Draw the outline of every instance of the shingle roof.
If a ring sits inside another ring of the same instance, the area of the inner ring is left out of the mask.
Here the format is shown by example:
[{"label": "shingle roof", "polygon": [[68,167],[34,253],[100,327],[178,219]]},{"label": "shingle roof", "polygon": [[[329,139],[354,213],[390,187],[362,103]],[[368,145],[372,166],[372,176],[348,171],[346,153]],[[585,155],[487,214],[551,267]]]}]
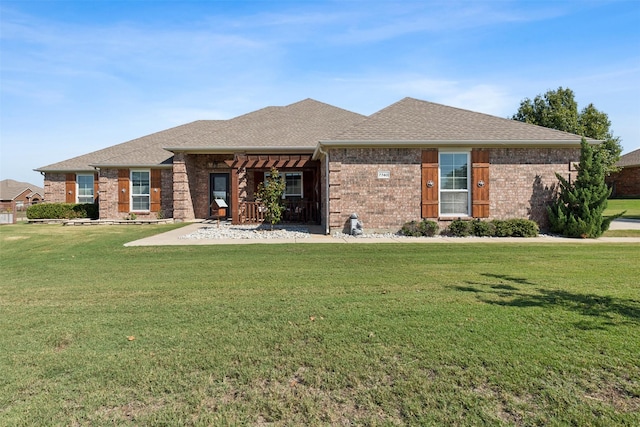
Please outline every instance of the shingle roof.
[{"label": "shingle roof", "polygon": [[0,200],[13,200],[26,190],[31,190],[30,198],[35,192],[41,196],[45,195],[44,194],[44,189],[29,183],[16,181],[9,179],[4,180],[0,181]]},{"label": "shingle roof", "polygon": [[621,167],[640,166],[640,149],[637,149],[620,157],[619,161],[616,164],[616,166]]},{"label": "shingle roof", "polygon": [[579,136],[512,120],[410,98],[405,98],[369,117],[310,99],[306,99],[286,106],[271,106],[228,120],[202,120],[179,126],[36,169],[42,172],[64,172],[93,171],[95,167],[119,167],[171,165],[173,155],[171,151],[216,152],[251,151],[264,153],[281,150],[314,151],[318,146],[318,142],[388,142],[392,143],[415,142],[460,142],[523,143],[579,143]]},{"label": "shingle roof", "polygon": [[173,155],[166,147],[175,151],[192,149],[207,150],[230,150],[251,147],[265,151],[272,149],[293,147],[305,150],[313,150],[320,139],[328,137],[365,118],[365,116],[309,99],[282,107],[268,107],[228,120],[202,120],[169,129],[100,150],[36,169],[43,172],[93,171],[94,167],[121,166],[150,166],[171,164]]},{"label": "shingle roof", "polygon": [[93,166],[149,166],[165,164],[170,164],[173,154],[163,149],[165,145],[173,143],[180,144],[190,140],[201,138],[203,134],[211,133],[225,121],[218,120],[201,120],[172,128],[103,149],[36,169],[37,171],[48,172],[81,171],[94,171]]},{"label": "shingle roof", "polygon": [[493,142],[508,141],[555,141],[580,142],[580,136],[513,120],[415,99],[405,98],[375,113],[362,122],[339,134],[332,140],[337,141],[479,141],[489,141]]},{"label": "shingle roof", "polygon": [[264,151],[269,148],[292,148],[314,150],[319,140],[328,138],[363,120],[367,116],[352,112],[311,99],[307,99],[282,107],[268,107],[228,120],[223,127],[198,139],[186,143],[181,146],[165,146],[175,151],[187,149],[218,149],[251,148]]}]

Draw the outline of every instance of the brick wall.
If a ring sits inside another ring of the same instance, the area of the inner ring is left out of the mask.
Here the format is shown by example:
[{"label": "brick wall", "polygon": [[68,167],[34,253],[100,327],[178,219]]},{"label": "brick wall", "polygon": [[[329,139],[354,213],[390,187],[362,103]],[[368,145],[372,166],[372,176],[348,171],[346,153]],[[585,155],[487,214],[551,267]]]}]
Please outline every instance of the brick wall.
[{"label": "brick wall", "polygon": [[556,172],[570,180],[574,179],[578,172],[568,170],[571,162],[578,163],[580,155],[580,148],[492,148],[490,152],[490,219],[526,218],[536,221],[543,230],[548,224],[546,206],[557,189],[557,183]]},{"label": "brick wall", "polygon": [[612,189],[612,196],[617,197],[627,197],[632,196],[636,197],[640,196],[640,166],[636,166],[632,167],[628,166],[623,168],[620,172],[612,173],[607,179],[607,183]]},{"label": "brick wall", "polygon": [[65,184],[66,182],[66,173],[45,173],[44,184],[44,198],[47,202],[54,203],[64,203],[66,200]]},{"label": "brick wall", "polygon": [[[208,218],[210,214],[210,181],[210,173],[229,173],[233,171],[225,165],[224,161],[234,158],[230,155],[192,155],[180,153],[175,153],[173,166],[173,217],[182,220],[189,220],[197,218]],[[246,182],[244,170],[240,170],[239,177],[240,194],[246,196]]]},{"label": "brick wall", "polygon": [[[330,193],[330,204],[329,223],[331,231],[342,231],[347,224],[352,213],[357,213],[365,230],[390,230],[397,231],[403,223],[420,217],[421,189],[421,149],[373,148],[358,148],[356,149],[332,149],[329,154]],[[388,174],[389,178],[378,178],[378,172]]]},{"label": "brick wall", "polygon": [[[421,219],[421,149],[403,148],[359,148],[355,149],[332,149],[329,154],[330,194],[329,224],[331,232],[345,230],[351,213],[357,213],[365,230],[379,230],[398,231],[404,222]],[[580,148],[490,148],[490,217],[486,219],[527,218],[538,222],[542,228],[547,227],[546,205],[552,197],[557,185],[556,172],[574,180],[576,172],[569,172],[569,162],[578,162],[580,153]],[[378,178],[378,172],[389,172],[389,179]],[[320,169],[324,183],[324,168]],[[441,228],[449,223],[441,221]]]},{"label": "brick wall", "polygon": [[173,218],[173,173],[172,169],[163,169],[161,172],[161,210],[163,218]]},{"label": "brick wall", "polygon": [[122,219],[127,213],[118,213],[118,169],[108,169],[102,168],[99,173],[99,187],[98,191],[99,203],[99,215],[100,219]]}]

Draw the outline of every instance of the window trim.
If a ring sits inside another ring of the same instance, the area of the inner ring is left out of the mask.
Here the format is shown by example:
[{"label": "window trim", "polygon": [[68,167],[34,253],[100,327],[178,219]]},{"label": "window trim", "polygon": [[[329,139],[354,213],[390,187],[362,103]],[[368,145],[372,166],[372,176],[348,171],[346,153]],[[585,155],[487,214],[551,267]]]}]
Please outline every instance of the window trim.
[{"label": "window trim", "polygon": [[[129,173],[129,204],[131,212],[135,212],[146,213],[151,212],[151,169],[131,169]],[[133,177],[133,173],[139,173],[143,172],[148,174],[148,184],[149,192],[146,194],[134,194],[133,189],[133,184],[134,182]],[[143,196],[148,196],[148,209],[133,209],[134,205],[133,200],[134,197],[140,197]]]},{"label": "window trim", "polygon": [[[472,206],[471,187],[471,151],[467,149],[461,150],[450,149],[446,151],[439,151],[438,154],[438,213],[440,217],[471,217]],[[465,190],[457,190],[443,189],[442,186],[443,181],[442,172],[442,155],[446,155],[449,154],[466,154],[467,174],[467,185]],[[458,212],[460,213],[442,213],[442,207],[443,200],[442,195],[444,193],[463,193],[467,193],[467,213]]]},{"label": "window trim", "polygon": [[[76,189],[75,193],[76,197],[76,203],[80,204],[81,203],[95,203],[95,175],[88,173],[76,173]],[[91,202],[81,202],[80,199],[82,197],[89,197],[85,195],[81,196],[80,193],[79,177],[91,177],[91,195],[92,199]]]}]

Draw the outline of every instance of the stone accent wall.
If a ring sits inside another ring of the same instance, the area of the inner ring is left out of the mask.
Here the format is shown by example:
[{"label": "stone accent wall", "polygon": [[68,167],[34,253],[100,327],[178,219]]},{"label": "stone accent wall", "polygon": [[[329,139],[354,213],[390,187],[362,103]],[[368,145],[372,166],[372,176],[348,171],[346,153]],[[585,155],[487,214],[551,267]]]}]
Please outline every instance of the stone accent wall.
[{"label": "stone accent wall", "polygon": [[580,148],[492,148],[490,152],[490,219],[526,218],[536,221],[543,230],[548,226],[546,207],[556,191],[558,183],[555,173],[558,173],[571,181],[575,179],[577,172],[569,164],[579,162]]},{"label": "stone accent wall", "polygon": [[64,203],[66,200],[65,186],[66,182],[66,173],[50,173],[46,172],[44,179],[44,198],[46,202],[53,203]]},{"label": "stone accent wall", "polygon": [[[330,204],[329,223],[331,231],[347,231],[350,215],[355,212],[362,221],[364,230],[399,230],[403,223],[420,217],[421,189],[421,150],[404,148],[342,148],[330,150],[329,156],[330,192]],[[388,173],[389,178],[378,178],[378,172]]]},{"label": "stone accent wall", "polygon": [[620,171],[612,174],[606,179],[607,183],[612,189],[612,197],[636,197],[640,196],[640,166],[627,166]]}]

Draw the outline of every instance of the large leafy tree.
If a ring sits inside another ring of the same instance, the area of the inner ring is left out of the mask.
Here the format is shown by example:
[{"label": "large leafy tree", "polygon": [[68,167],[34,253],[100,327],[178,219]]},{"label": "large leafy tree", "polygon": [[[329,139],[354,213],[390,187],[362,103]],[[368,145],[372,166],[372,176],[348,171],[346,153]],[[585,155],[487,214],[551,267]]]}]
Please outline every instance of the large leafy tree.
[{"label": "large leafy tree", "polygon": [[586,137],[604,141],[596,149],[600,154],[605,175],[617,170],[615,164],[618,160],[622,151],[620,138],[612,135],[611,124],[607,114],[596,109],[594,105],[590,104],[579,112],[572,89],[560,87],[556,90],[549,90],[543,95],[538,95],[532,100],[527,98],[522,101],[517,113],[513,115],[512,119],[576,134]]},{"label": "large leafy tree", "polygon": [[571,183],[560,175],[556,174],[559,181],[560,189],[551,205],[547,208],[552,231],[570,237],[596,238],[609,228],[610,222],[625,212],[605,218],[603,212],[607,206],[607,200],[612,190],[606,186],[604,179],[604,171],[601,152],[597,151],[583,138],[581,142],[581,154],[577,177],[575,181]]}]

